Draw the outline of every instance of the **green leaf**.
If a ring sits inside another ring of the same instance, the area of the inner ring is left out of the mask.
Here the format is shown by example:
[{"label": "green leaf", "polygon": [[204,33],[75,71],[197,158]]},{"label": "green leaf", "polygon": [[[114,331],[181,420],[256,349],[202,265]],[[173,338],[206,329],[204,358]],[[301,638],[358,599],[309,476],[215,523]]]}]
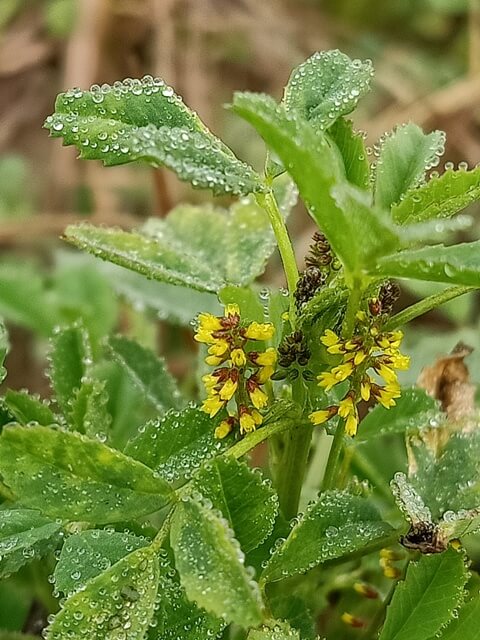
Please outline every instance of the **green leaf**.
[{"label": "green leaf", "polygon": [[61,525],[45,518],[36,511],[27,509],[0,509],[0,577],[3,578],[16,571],[26,563],[39,558],[55,548],[59,541]]},{"label": "green leaf", "polygon": [[28,507],[36,508],[49,517],[98,523],[115,522],[151,513],[163,507],[172,497],[172,492],[167,483],[142,464],[95,440],[91,440],[80,434],[39,426],[31,427],[9,426],[4,428],[0,440],[0,471],[5,482],[17,496],[20,503]]},{"label": "green leaf", "polygon": [[460,170],[456,171],[449,169],[439,176],[433,177],[424,185],[408,193],[392,210],[393,219],[400,224],[450,217],[463,209],[480,198],[480,168],[478,167],[470,171]]},{"label": "green leaf", "polygon": [[70,536],[63,545],[59,559],[54,572],[55,587],[59,591],[68,596],[82,589],[92,580],[133,551],[146,546],[150,542],[146,539],[136,536],[129,533],[97,529],[99,530],[89,530]]},{"label": "green leaf", "polygon": [[53,390],[54,390],[57,403],[67,420],[71,425],[72,402],[76,392],[80,388],[88,366],[91,364],[91,354],[89,340],[85,330],[80,324],[58,330],[51,338],[49,358],[51,363],[49,373]]},{"label": "green leaf", "polygon": [[455,616],[441,634],[436,636],[439,640],[477,640],[478,636],[478,628],[480,617],[480,596],[477,592],[471,599],[458,610]]},{"label": "green leaf", "polygon": [[412,250],[408,250],[380,258],[377,271],[383,275],[387,276],[475,286],[480,286],[480,241],[449,246],[439,245]]},{"label": "green leaf", "polygon": [[[236,93],[232,109],[255,127],[269,145],[278,155],[295,181],[311,215],[325,234],[337,256],[350,269],[358,270],[372,263],[374,259],[397,246],[397,237],[390,225],[375,211],[369,205],[369,196],[345,182],[343,166],[343,162],[327,137],[320,132],[315,132],[308,122],[287,114],[282,106],[277,105],[273,99],[259,94]],[[335,198],[333,192],[336,187]]]},{"label": "green leaf", "polygon": [[389,524],[383,521],[378,511],[369,500],[343,492],[331,491],[322,493],[317,501],[310,504],[302,517],[294,526],[285,542],[275,550],[262,576],[265,581],[276,581],[295,574],[304,572],[328,560],[340,558],[358,550],[367,548],[372,543],[389,534],[392,530]]},{"label": "green leaf", "polygon": [[[209,612],[222,617],[228,622],[233,622],[245,628],[258,625],[262,619],[260,594],[258,586],[244,566],[240,549],[226,521],[214,510],[190,498],[185,498],[177,507],[173,515],[171,527],[171,542],[175,556],[176,565],[183,586],[189,599],[194,601]],[[205,586],[208,575],[208,590]]]},{"label": "green leaf", "polygon": [[362,134],[354,131],[352,121],[340,117],[329,130],[328,135],[333,140],[337,147],[343,160],[345,176],[348,182],[364,190],[369,190],[370,174],[370,167],[364,141]]},{"label": "green leaf", "polygon": [[218,440],[214,435],[215,427],[220,423],[220,418],[212,419],[204,412],[192,405],[180,411],[170,410],[160,419],[155,419],[140,427],[137,435],[129,441],[125,449],[125,453],[153,469],[167,481],[171,482],[184,478],[189,479],[201,465],[205,461],[223,452],[230,443],[228,438],[224,440]]},{"label": "green leaf", "polygon": [[433,636],[450,620],[454,611],[463,599],[463,589],[468,577],[464,556],[450,548],[444,553],[424,556],[417,562],[412,562],[408,567],[405,581],[397,587],[387,611],[386,620],[380,636],[380,640],[424,640]]},{"label": "green leaf", "polygon": [[316,640],[318,637],[316,633],[316,624],[312,614],[304,600],[291,594],[270,597],[269,600],[271,610],[275,618],[288,621],[291,627],[299,631],[302,640]]},{"label": "green leaf", "polygon": [[37,268],[30,264],[6,263],[0,265],[0,315],[11,322],[28,328],[45,336],[50,336],[56,320],[52,317],[49,297],[46,295],[44,279],[39,274]]},{"label": "green leaf", "polygon": [[165,551],[160,550],[160,572],[159,591],[161,595],[159,608],[153,621],[154,625],[147,636],[147,640],[201,640],[218,638],[226,624],[224,621],[211,615],[186,598],[185,592],[180,584],[178,574],[170,562]]},{"label": "green leaf", "polygon": [[68,598],[48,629],[46,636],[46,640],[58,640],[88,638],[92,640],[118,640],[123,637],[132,640],[143,640],[153,616],[157,594],[159,575],[158,561],[155,550],[150,546],[136,550],[90,581],[84,590],[78,592]]},{"label": "green leaf", "polygon": [[368,92],[370,79],[373,75],[373,69],[371,61],[351,60],[348,56],[337,50],[331,50],[314,53],[310,58],[293,70],[285,90],[284,101],[287,111],[294,111],[311,122],[315,129],[326,129],[341,116],[353,111],[361,97]]},{"label": "green leaf", "polygon": [[80,152],[81,158],[102,160],[105,165],[115,165],[141,160],[156,166],[164,165],[174,171],[180,179],[191,183],[194,187],[211,189],[216,194],[244,195],[262,189],[260,178],[251,167],[238,159],[226,145],[210,133],[200,120],[162,80],[147,75],[142,80],[128,79],[113,86],[93,86],[90,91],[73,90],[58,96],[55,107],[55,113],[47,118],[45,125],[53,137],[62,137],[65,145],[75,145]]},{"label": "green leaf", "polygon": [[156,316],[173,324],[188,327],[193,318],[201,311],[219,315],[221,308],[218,303],[217,296],[211,293],[162,282],[148,280],[142,275],[110,263],[102,263],[101,268],[110,280],[111,285],[117,293],[131,303],[135,309],[146,310],[151,310]]},{"label": "green leaf", "polygon": [[48,403],[40,399],[39,396],[32,396],[26,391],[17,391],[8,389],[5,393],[2,403],[13,416],[16,421],[23,425],[34,422],[44,426],[47,426],[58,422]]},{"label": "green leaf", "polygon": [[0,383],[5,379],[6,375],[6,370],[3,365],[7,354],[9,350],[9,346],[8,335],[3,322],[0,318]]},{"label": "green leaf", "polygon": [[108,345],[113,359],[125,368],[134,383],[139,387],[155,409],[162,414],[169,409],[174,408],[178,409],[182,406],[183,402],[175,381],[167,369],[165,361],[133,340],[121,336],[109,337]]},{"label": "green leaf", "polygon": [[221,512],[223,516],[229,523],[243,551],[247,553],[261,544],[269,535],[273,528],[278,511],[278,498],[269,481],[263,478],[259,471],[254,471],[244,463],[239,462],[231,457],[218,457],[205,464],[195,477],[193,483],[194,487],[202,494],[203,498],[210,501],[215,509]]},{"label": "green leaf", "polygon": [[258,629],[251,629],[247,637],[247,640],[300,640],[299,632],[295,629],[292,629],[285,621],[272,621]]},{"label": "green leaf", "polygon": [[105,382],[91,378],[83,378],[80,387],[74,391],[74,396],[70,402],[71,408],[71,419],[72,427],[77,431],[92,437],[106,438],[111,426],[111,417],[107,410],[108,398],[105,389]]},{"label": "green leaf", "polygon": [[426,134],[415,124],[409,123],[398,127],[385,137],[381,145],[380,153],[377,164],[375,191],[375,202],[379,207],[387,210],[393,205],[397,204],[411,190],[417,187],[423,181],[426,171],[437,165],[445,147],[445,134],[439,130]]},{"label": "green leaf", "polygon": [[276,248],[276,241],[266,213],[251,200],[241,200],[226,210],[206,205],[199,206],[187,205],[176,207],[165,220],[151,219],[140,232],[126,232],[115,229],[98,228],[85,224],[67,227],[64,237],[71,243],[96,256],[161,282],[188,287],[201,291],[216,292],[229,283],[239,286],[248,285],[264,271],[268,259]]},{"label": "green leaf", "polygon": [[396,400],[396,405],[389,410],[377,404],[366,416],[362,421],[356,439],[357,443],[387,434],[407,432],[438,424],[443,415],[436,400],[429,395],[422,389],[415,387],[402,389],[402,396]]}]

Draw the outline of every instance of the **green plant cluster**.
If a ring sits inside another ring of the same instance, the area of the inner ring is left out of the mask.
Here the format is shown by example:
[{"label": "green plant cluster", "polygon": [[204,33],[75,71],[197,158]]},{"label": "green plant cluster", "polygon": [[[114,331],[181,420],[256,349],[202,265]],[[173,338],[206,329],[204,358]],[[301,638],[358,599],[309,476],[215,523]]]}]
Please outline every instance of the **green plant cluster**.
[{"label": "green plant cluster", "polygon": [[[454,215],[480,198],[480,169],[452,168],[439,175],[434,170],[444,150],[445,135],[438,131],[426,134],[414,124],[401,125],[378,142],[372,163],[363,139],[347,117],[368,90],[373,71],[370,61],[352,60],[337,50],[315,54],[293,71],[280,103],[264,94],[237,93],[230,108],[258,131],[268,148],[263,176],[233,154],[162,80],[148,77],[62,93],[45,124],[52,135],[79,149],[80,157],[114,165],[140,160],[172,169],[180,179],[219,195],[240,197],[227,209],[211,206],[179,206],[163,220],[151,220],[135,233],[83,224],[66,228],[65,240],[108,263],[104,272],[118,282],[118,292],[147,298],[154,279],[176,322],[186,325],[201,310],[195,334],[202,338],[197,368],[218,408],[205,410],[204,394],[178,384],[160,357],[131,338],[110,335],[117,317],[113,301],[103,315],[97,287],[108,286],[103,276],[91,275],[90,285],[73,293],[59,280],[48,285],[26,275],[22,287],[39,309],[48,302],[42,334],[51,334],[49,374],[54,397],[48,402],[22,391],[6,390],[0,407],[0,575],[9,581],[34,567],[39,598],[49,612],[46,640],[199,640],[219,638],[258,640],[316,640],[320,629],[330,640],[358,637],[385,640],[472,640],[478,636],[480,579],[466,547],[475,561],[475,533],[480,527],[478,415],[473,407],[455,420],[425,391],[416,387],[381,389],[377,378],[365,378],[367,364],[394,386],[392,368],[404,368],[406,361],[398,351],[402,326],[421,314],[480,286],[480,241],[443,245],[444,234],[465,228],[469,218]],[[284,223],[298,192],[319,230],[302,276]],[[392,278],[444,283],[451,286],[394,315]],[[259,290],[256,281],[277,246],[283,263],[288,290]],[[250,451],[267,441],[269,469],[258,470],[247,464]],[[18,309],[21,292],[12,284],[0,298],[0,310]],[[231,403],[235,401],[241,429],[218,429],[230,418]],[[0,333],[0,362],[9,350],[4,330]],[[49,574],[54,598],[41,580]],[[271,371],[273,352],[279,354],[277,371]],[[379,401],[367,414],[366,402]],[[54,315],[62,326],[49,326]]]}]

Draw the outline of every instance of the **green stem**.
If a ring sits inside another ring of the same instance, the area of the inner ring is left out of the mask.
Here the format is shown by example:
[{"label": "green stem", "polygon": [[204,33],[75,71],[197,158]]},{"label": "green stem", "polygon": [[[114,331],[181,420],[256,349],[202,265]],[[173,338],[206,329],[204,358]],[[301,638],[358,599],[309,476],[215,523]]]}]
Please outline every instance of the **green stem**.
[{"label": "green stem", "polygon": [[337,425],[334,436],[322,484],[322,491],[330,489],[334,487],[336,478],[339,459],[343,444],[346,421],[341,419]]},{"label": "green stem", "polygon": [[408,307],[392,317],[385,325],[385,331],[390,331],[399,327],[447,302],[467,293],[477,290],[477,287],[469,286],[457,286],[446,289],[439,293],[430,296]]},{"label": "green stem", "polygon": [[289,292],[290,304],[289,318],[293,329],[295,325],[296,313],[294,294],[299,276],[295,256],[285,223],[279,210],[278,205],[272,191],[268,191],[266,194],[256,194],[256,201],[266,212],[275,235],[277,243],[284,269]]},{"label": "green stem", "polygon": [[174,507],[168,513],[153,541],[151,546],[157,551],[159,551],[163,545],[169,533],[171,521],[172,516],[174,512]]},{"label": "green stem", "polygon": [[350,294],[348,300],[347,307],[343,323],[342,334],[344,338],[350,338],[354,331],[355,327],[356,315],[362,299],[363,293],[363,288],[358,280],[354,280],[353,286],[350,290]]}]

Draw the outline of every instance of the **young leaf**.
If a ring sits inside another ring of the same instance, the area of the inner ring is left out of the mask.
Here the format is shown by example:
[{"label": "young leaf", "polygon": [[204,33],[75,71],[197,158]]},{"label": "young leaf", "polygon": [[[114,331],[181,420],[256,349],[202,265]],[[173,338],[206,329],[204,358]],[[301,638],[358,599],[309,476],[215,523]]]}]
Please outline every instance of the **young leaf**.
[{"label": "young leaf", "polygon": [[7,409],[17,422],[23,425],[34,422],[46,426],[56,423],[58,420],[52,411],[49,405],[46,401],[42,401],[38,396],[29,395],[28,392],[23,390],[19,391],[8,389],[5,393],[2,403]]},{"label": "young leaf", "polygon": [[[315,132],[308,122],[288,114],[270,97],[258,94],[236,93],[232,109],[255,127],[269,145],[279,156],[295,181],[311,215],[325,234],[336,254],[350,270],[360,270],[397,245],[396,235],[389,225],[369,205],[368,196],[347,183],[343,175],[343,161],[338,156],[327,137],[320,132]],[[332,188],[336,186],[337,191],[334,198]]]},{"label": "young leaf", "polygon": [[55,548],[59,541],[61,525],[45,518],[36,511],[27,509],[0,509],[0,577],[3,578],[16,571],[26,563],[39,558]]},{"label": "young leaf", "polygon": [[298,631],[302,640],[317,640],[316,625],[314,618],[307,604],[304,600],[290,593],[283,595],[275,596],[269,598],[270,607],[274,617],[288,622],[292,628]]},{"label": "young leaf", "polygon": [[219,424],[219,419],[212,419],[204,412],[194,406],[189,406],[179,412],[171,409],[160,419],[153,419],[140,428],[137,435],[129,441],[125,449],[125,453],[153,469],[169,482],[175,481],[181,478],[190,478],[204,461],[222,452],[228,445],[228,440],[218,440],[214,435],[215,427]]},{"label": "young leaf", "polygon": [[438,424],[442,416],[438,402],[423,390],[417,387],[402,389],[402,396],[396,400],[396,405],[388,410],[380,405],[375,406],[362,421],[356,439],[356,443],[387,434],[407,432]]},{"label": "young leaf", "polygon": [[368,190],[370,177],[370,167],[363,137],[361,134],[354,131],[352,121],[340,117],[328,131],[328,136],[333,140],[337,147],[343,160],[345,176],[348,182],[364,190]]},{"label": "young leaf", "polygon": [[5,482],[17,496],[20,503],[25,506],[35,508],[50,517],[99,523],[115,522],[148,514],[158,510],[172,499],[172,491],[165,481],[160,478],[147,467],[117,451],[79,434],[40,426],[31,427],[9,426],[4,428],[0,440],[0,471]]},{"label": "young leaf", "polygon": [[212,189],[215,194],[229,193],[236,195],[243,195],[262,189],[260,178],[250,166],[239,160],[227,146],[209,132],[200,120],[162,80],[146,75],[142,80],[128,79],[113,86],[92,87],[90,91],[73,90],[58,96],[55,107],[55,113],[47,118],[45,125],[53,137],[62,137],[65,145],[75,145],[80,152],[81,158],[102,160],[105,165],[116,165],[139,160],[145,161],[155,166],[166,166],[174,171],[181,180],[188,181],[195,187]]},{"label": "young leaf", "polygon": [[426,171],[437,165],[445,147],[445,134],[439,130],[426,134],[415,124],[410,123],[398,127],[383,140],[377,164],[375,190],[375,202],[378,207],[388,210],[391,206],[396,204],[411,190],[418,186],[424,178]]},{"label": "young leaf", "polygon": [[366,549],[372,543],[376,543],[392,531],[390,525],[383,521],[376,508],[365,498],[351,495],[345,492],[331,491],[322,493],[317,501],[310,504],[299,522],[295,524],[286,540],[273,554],[262,576],[265,581],[276,581],[295,574],[304,572],[328,560],[345,556],[361,549]]},{"label": "young leaf", "polygon": [[9,349],[8,337],[3,321],[0,320],[0,384],[6,376],[6,371],[3,365],[5,359]]},{"label": "young leaf", "polygon": [[408,567],[405,581],[399,584],[394,593],[379,640],[424,640],[433,636],[451,619],[452,613],[463,600],[463,589],[468,577],[464,556],[453,549],[449,549],[442,554],[423,555],[418,562],[412,562]]},{"label": "young leaf", "polygon": [[111,422],[111,417],[107,410],[108,397],[105,390],[105,383],[99,380],[92,378],[83,378],[80,387],[74,391],[74,396],[70,402],[71,408],[71,423],[74,430],[92,437],[106,438],[110,428]]},{"label": "young leaf", "polygon": [[55,587],[59,591],[68,596],[82,589],[92,580],[133,551],[148,545],[149,541],[144,538],[135,536],[129,533],[97,529],[99,530],[89,530],[70,536],[63,545],[59,559],[54,572]]},{"label": "young leaf", "polygon": [[69,424],[71,424],[71,405],[75,391],[79,389],[88,366],[91,364],[91,352],[87,334],[83,327],[76,325],[58,331],[51,337],[51,347],[49,356],[50,362],[50,369],[49,374],[58,405],[62,411]]},{"label": "young leaf", "polygon": [[147,640],[203,640],[207,639],[212,640],[218,638],[226,624],[223,620],[213,616],[197,606],[194,602],[188,600],[183,589],[180,584],[178,574],[173,567],[164,551],[160,551],[160,577],[159,584],[160,604],[152,624],[152,628],[147,635]]},{"label": "young leaf", "polygon": [[[245,628],[258,625],[262,619],[262,607],[258,585],[253,580],[243,564],[243,555],[226,521],[214,510],[189,497],[179,503],[173,515],[171,527],[171,542],[175,556],[176,565],[183,586],[189,599],[194,601],[209,612],[222,617],[228,622],[233,622]],[[205,587],[208,578],[208,588]]]},{"label": "young leaf", "polygon": [[140,233],[129,233],[113,229],[102,229],[83,224],[67,228],[65,235],[67,240],[103,259],[163,282],[193,288],[202,291],[217,292],[223,286],[230,283],[239,286],[246,286],[265,270],[265,264],[277,245],[266,213],[250,199],[239,201],[226,210],[206,205],[200,206],[180,206],[174,209],[165,220],[149,220]]},{"label": "young leaf", "polygon": [[480,613],[480,594],[476,593],[472,598],[457,611],[457,615],[451,620],[446,628],[441,634],[435,637],[439,640],[477,640],[479,627]]},{"label": "young leaf", "polygon": [[162,414],[170,408],[178,409],[182,406],[183,402],[175,381],[168,371],[164,360],[134,341],[122,336],[109,337],[108,345],[113,359],[126,369],[132,380],[142,391],[156,410]]},{"label": "young leaf", "polygon": [[452,216],[480,198],[480,166],[470,171],[460,170],[456,171],[449,169],[439,176],[433,177],[425,184],[409,193],[397,204],[393,207],[392,212],[393,219],[399,224],[403,224],[440,218],[444,218]]},{"label": "young leaf", "polygon": [[377,270],[382,276],[386,276],[476,286],[480,286],[480,241],[449,246],[439,245],[412,250],[407,250],[380,258]]},{"label": "young leaf", "polygon": [[231,527],[243,551],[247,553],[261,544],[272,531],[278,511],[278,498],[270,483],[262,478],[259,471],[254,471],[245,464],[237,461],[230,457],[218,457],[204,465],[194,479],[193,483],[195,488],[202,494],[203,498],[210,501],[215,509],[220,511]]},{"label": "young leaf", "polygon": [[269,621],[269,624],[257,629],[251,629],[247,637],[247,640],[300,640],[300,635],[298,631],[292,628],[285,621]]},{"label": "young leaf", "polygon": [[159,569],[156,551],[151,547],[146,547],[137,550],[123,558],[109,569],[92,579],[84,589],[69,597],[48,628],[46,636],[46,640],[65,640],[65,638],[88,638],[92,640],[118,640],[123,637],[132,640],[143,640],[154,615],[159,575]]},{"label": "young leaf", "polygon": [[326,129],[341,116],[353,111],[359,100],[369,89],[369,82],[373,75],[373,69],[371,61],[351,60],[348,56],[337,50],[316,52],[307,60],[294,69],[285,89],[284,100],[286,110],[296,112],[306,119],[310,121],[315,129]]}]

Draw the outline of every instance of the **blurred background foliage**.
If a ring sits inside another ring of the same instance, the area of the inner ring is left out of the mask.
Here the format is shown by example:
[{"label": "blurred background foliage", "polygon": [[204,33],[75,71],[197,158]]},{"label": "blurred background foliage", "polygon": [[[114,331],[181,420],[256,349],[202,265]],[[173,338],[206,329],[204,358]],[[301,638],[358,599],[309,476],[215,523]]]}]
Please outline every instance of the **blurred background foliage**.
[{"label": "blurred background foliage", "polygon": [[[161,76],[178,91],[216,134],[224,138],[239,156],[262,168],[265,147],[247,125],[222,108],[236,89],[268,92],[279,98],[292,68],[318,49],[340,48],[353,57],[372,58],[376,71],[373,89],[355,115],[355,127],[366,131],[374,162],[376,140],[398,123],[412,120],[427,130],[438,128],[447,131],[445,162],[478,164],[480,153],[480,0],[0,0],[0,315],[7,319],[11,346],[6,386],[50,396],[49,382],[44,373],[49,336],[59,326],[80,320],[88,331],[101,377],[105,379],[110,399],[109,411],[121,442],[152,412],[115,363],[101,359],[103,337],[118,330],[163,354],[188,395],[195,387],[191,364],[196,356],[188,323],[200,309],[215,310],[214,297],[144,280],[132,273],[100,263],[69,248],[59,239],[66,225],[83,219],[126,229],[141,226],[147,217],[163,217],[179,202],[209,202],[210,194],[193,190],[167,172],[143,166],[106,169],[96,162],[76,162],[74,150],[49,139],[42,125],[60,91],[149,74]],[[422,368],[460,341],[478,347],[478,296],[472,295],[455,301],[413,324],[407,329],[406,348],[413,356],[413,366],[403,380],[413,384]],[[28,623],[39,615],[31,609],[31,588],[45,591],[44,567],[33,564],[0,587],[0,628],[36,631]],[[314,227],[300,204],[289,222],[301,268]],[[402,283],[401,307],[438,290],[440,285]],[[280,286],[285,284],[277,257],[270,265],[265,280]],[[472,379],[480,382],[480,352],[477,348],[469,358]],[[479,238],[480,219],[472,207],[473,225],[460,239]],[[404,449],[398,442],[400,468]],[[38,593],[40,602],[51,596]]]}]

